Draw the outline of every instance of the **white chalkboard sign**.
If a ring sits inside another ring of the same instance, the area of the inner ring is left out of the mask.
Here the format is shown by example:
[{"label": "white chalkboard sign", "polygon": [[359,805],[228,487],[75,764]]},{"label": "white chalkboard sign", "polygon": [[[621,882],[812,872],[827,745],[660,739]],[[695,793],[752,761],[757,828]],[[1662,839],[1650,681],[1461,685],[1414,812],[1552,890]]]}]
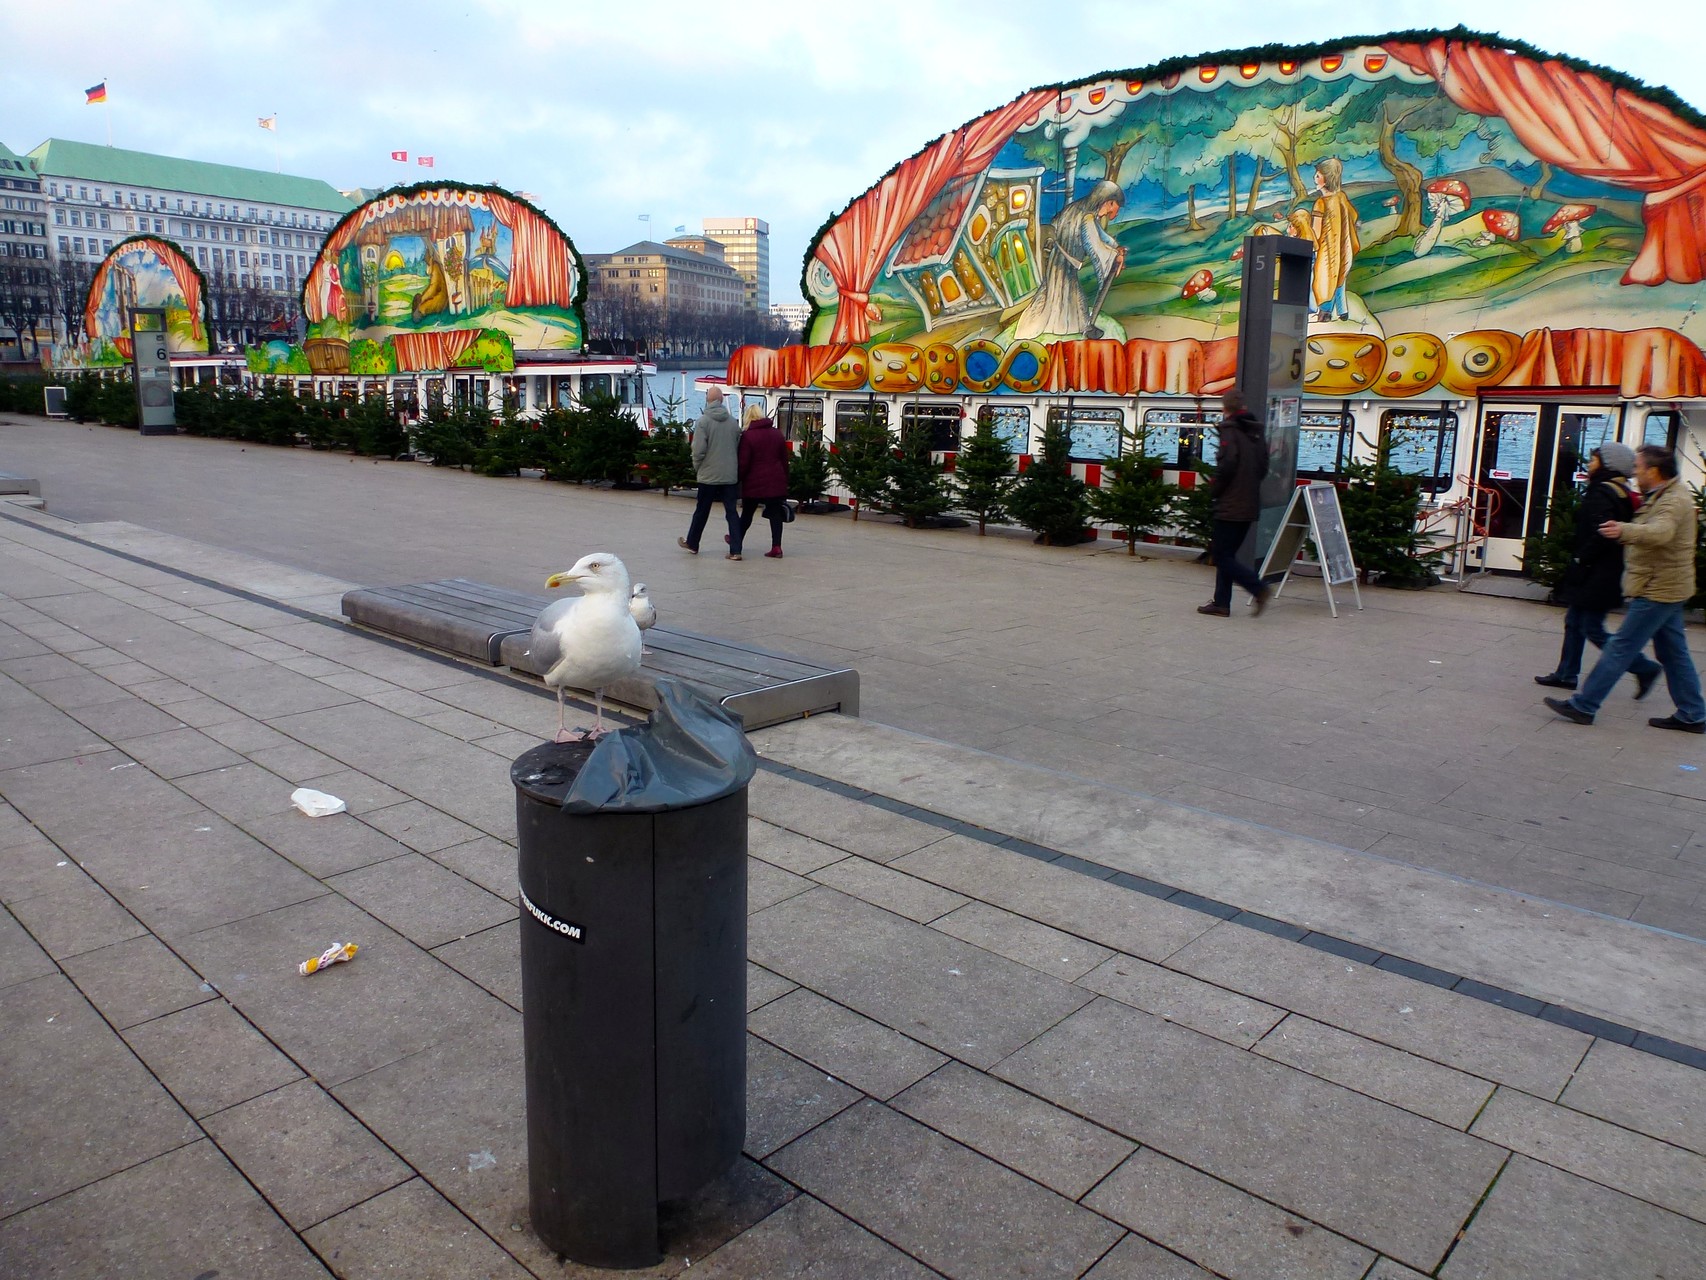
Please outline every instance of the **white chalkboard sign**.
[{"label": "white chalkboard sign", "polygon": [[1356,569],[1335,486],[1325,482],[1312,482],[1295,490],[1280,527],[1263,561],[1260,575],[1265,581],[1278,573],[1280,580],[1273,590],[1277,598],[1289,579],[1306,542],[1312,543],[1320,557],[1319,565],[1332,617],[1338,617],[1333,587],[1351,585],[1358,609],[1362,608]]}]

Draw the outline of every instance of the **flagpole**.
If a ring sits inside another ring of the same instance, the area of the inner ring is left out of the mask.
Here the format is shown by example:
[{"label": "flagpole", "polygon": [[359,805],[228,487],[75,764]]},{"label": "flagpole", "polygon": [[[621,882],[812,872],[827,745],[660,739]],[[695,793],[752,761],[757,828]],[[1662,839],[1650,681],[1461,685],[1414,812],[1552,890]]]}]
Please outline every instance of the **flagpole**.
[{"label": "flagpole", "polygon": [[[109,108],[105,116],[107,141],[109,149],[113,146],[112,137],[110,106],[110,94],[104,91],[101,104]],[[109,83],[108,79],[103,75],[102,85],[104,90]]]},{"label": "flagpole", "polygon": [[273,126],[270,131],[274,136],[275,158],[275,172],[282,173],[281,147],[279,142],[277,125],[278,115],[276,109],[272,116]]}]

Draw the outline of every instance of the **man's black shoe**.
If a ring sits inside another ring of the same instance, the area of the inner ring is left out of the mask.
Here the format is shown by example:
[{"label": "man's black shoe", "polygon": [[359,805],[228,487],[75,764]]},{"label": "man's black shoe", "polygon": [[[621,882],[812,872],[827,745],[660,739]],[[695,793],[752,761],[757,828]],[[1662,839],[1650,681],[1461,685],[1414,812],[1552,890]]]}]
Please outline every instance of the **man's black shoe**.
[{"label": "man's black shoe", "polygon": [[1567,699],[1547,697],[1543,699],[1546,705],[1560,716],[1581,725],[1591,725],[1594,721],[1594,716],[1578,709]]},{"label": "man's black shoe", "polygon": [[1643,676],[1637,675],[1638,688],[1634,696],[1636,700],[1641,700],[1647,697],[1663,673],[1663,669],[1661,668]]},{"label": "man's black shoe", "polygon": [[1648,722],[1651,727],[1674,730],[1690,733],[1701,734],[1706,733],[1706,721],[1698,722],[1691,722],[1683,721],[1673,714],[1672,716],[1650,718]]},{"label": "man's black shoe", "polygon": [[1211,602],[1198,607],[1196,611],[1200,614],[1209,616],[1226,617],[1230,616],[1230,607]]},{"label": "man's black shoe", "polygon": [[1577,680],[1560,677],[1553,672],[1546,675],[1532,677],[1535,683],[1541,686],[1575,690],[1577,686]]}]

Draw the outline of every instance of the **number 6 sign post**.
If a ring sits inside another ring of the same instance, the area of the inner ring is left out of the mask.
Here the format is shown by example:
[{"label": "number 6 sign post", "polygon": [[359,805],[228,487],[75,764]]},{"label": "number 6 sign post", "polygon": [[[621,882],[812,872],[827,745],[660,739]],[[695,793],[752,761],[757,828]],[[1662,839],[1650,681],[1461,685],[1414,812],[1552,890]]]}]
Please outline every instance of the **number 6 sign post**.
[{"label": "number 6 sign post", "polygon": [[161,308],[136,308],[131,314],[133,376],[139,407],[139,428],[142,436],[176,434],[175,414],[165,309]]}]

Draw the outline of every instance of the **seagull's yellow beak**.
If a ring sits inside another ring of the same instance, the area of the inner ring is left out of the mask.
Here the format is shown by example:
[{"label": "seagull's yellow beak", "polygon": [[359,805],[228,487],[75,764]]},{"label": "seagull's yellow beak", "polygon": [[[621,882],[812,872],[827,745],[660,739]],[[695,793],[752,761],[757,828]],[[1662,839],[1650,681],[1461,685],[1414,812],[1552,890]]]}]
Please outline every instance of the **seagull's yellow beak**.
[{"label": "seagull's yellow beak", "polygon": [[579,575],[572,571],[566,571],[554,574],[546,580],[545,586],[549,589],[555,589],[573,581],[578,581]]}]

